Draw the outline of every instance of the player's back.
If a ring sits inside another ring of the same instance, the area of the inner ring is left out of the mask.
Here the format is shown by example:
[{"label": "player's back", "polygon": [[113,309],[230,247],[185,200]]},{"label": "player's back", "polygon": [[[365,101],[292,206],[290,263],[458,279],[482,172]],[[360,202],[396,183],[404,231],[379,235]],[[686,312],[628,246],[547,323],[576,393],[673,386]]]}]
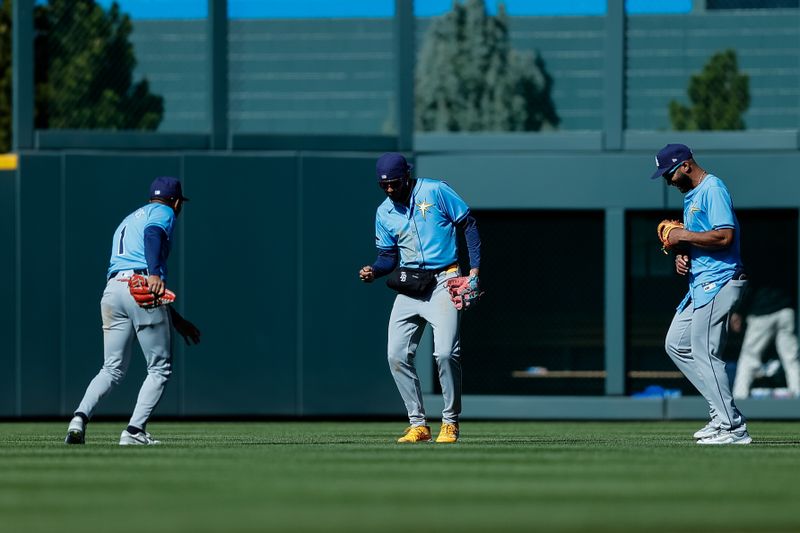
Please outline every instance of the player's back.
[{"label": "player's back", "polygon": [[110,262],[108,273],[131,269],[147,269],[147,264],[145,256],[144,235],[145,229],[149,226],[154,225],[161,228],[166,232],[167,238],[171,241],[172,231],[174,224],[174,212],[171,207],[154,201],[142,207],[127,216],[119,225],[113,234]]}]

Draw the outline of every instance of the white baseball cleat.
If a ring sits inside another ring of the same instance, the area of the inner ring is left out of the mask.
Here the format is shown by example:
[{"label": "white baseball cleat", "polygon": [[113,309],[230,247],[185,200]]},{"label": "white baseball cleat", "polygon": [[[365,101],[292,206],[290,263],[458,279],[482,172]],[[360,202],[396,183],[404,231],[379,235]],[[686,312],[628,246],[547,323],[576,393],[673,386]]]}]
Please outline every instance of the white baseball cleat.
[{"label": "white baseball cleat", "polygon": [[149,433],[145,432],[141,432],[134,434],[129,433],[126,429],[121,434],[119,445],[156,445],[160,444],[160,441],[153,439]]},{"label": "white baseball cleat", "polygon": [[712,420],[707,423],[704,427],[694,433],[693,436],[696,439],[703,439],[715,435],[720,429]]},{"label": "white baseball cleat", "polygon": [[76,415],[70,422],[67,435],[65,439],[65,444],[85,444],[85,425],[82,418]]},{"label": "white baseball cleat", "polygon": [[734,430],[728,430],[720,429],[712,436],[701,439],[697,441],[697,444],[706,445],[751,444],[752,440],[745,426],[743,426]]}]

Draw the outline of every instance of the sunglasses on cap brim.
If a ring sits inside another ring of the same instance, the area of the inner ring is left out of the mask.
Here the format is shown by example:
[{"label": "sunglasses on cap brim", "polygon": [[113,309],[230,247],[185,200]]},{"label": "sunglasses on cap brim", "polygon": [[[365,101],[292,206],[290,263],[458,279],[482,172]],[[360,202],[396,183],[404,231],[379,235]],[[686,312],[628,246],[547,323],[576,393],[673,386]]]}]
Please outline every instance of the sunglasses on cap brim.
[{"label": "sunglasses on cap brim", "polygon": [[682,166],[685,161],[682,161],[677,164],[669,170],[662,174],[663,177],[667,178],[671,178],[680,166]]}]

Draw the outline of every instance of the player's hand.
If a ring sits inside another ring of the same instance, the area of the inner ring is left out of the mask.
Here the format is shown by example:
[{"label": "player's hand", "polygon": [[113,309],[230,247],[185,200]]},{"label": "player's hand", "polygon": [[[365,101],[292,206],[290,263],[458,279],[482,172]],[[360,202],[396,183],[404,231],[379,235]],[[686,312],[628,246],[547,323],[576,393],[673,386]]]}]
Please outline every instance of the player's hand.
[{"label": "player's hand", "polygon": [[147,279],[148,286],[151,292],[158,297],[163,296],[165,289],[165,285],[163,281],[159,276],[153,275],[149,275]]},{"label": "player's hand", "polygon": [[732,332],[739,333],[742,331],[742,316],[737,313],[733,313],[730,317],[730,328]]},{"label": "player's hand", "polygon": [[359,276],[362,281],[366,283],[372,282],[375,278],[372,266],[367,265],[361,268],[359,272]]},{"label": "player's hand", "polygon": [[199,344],[200,340],[201,332],[196,326],[187,320],[182,318],[182,317],[176,321],[173,315],[173,326],[178,333],[183,337],[187,345]]},{"label": "player's hand", "polygon": [[[690,268],[690,260],[688,255],[682,254],[676,254],[675,259],[675,264],[676,272],[680,275],[685,275],[689,272]],[[676,229],[672,232],[677,231]]]}]

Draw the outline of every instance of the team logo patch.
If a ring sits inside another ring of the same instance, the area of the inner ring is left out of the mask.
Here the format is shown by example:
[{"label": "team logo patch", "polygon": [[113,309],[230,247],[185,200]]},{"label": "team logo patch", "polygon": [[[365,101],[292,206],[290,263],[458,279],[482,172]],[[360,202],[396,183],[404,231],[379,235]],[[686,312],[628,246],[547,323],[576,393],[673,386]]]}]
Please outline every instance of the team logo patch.
[{"label": "team logo patch", "polygon": [[400,281],[402,282],[406,282],[407,280],[407,274],[405,271],[401,271],[400,276]]},{"label": "team logo patch", "polygon": [[427,210],[431,208],[433,204],[428,203],[424,200],[420,201],[422,202],[416,204],[417,207],[420,211],[424,220],[426,219]]},{"label": "team logo patch", "polygon": [[687,212],[686,218],[686,222],[688,225],[689,220],[693,219],[696,214],[697,213],[701,213],[702,209],[695,205],[691,205],[693,206],[690,206]]},{"label": "team logo patch", "polygon": [[142,210],[141,208],[137,210],[134,215],[135,218],[141,218],[145,216],[145,212],[143,208]]}]

